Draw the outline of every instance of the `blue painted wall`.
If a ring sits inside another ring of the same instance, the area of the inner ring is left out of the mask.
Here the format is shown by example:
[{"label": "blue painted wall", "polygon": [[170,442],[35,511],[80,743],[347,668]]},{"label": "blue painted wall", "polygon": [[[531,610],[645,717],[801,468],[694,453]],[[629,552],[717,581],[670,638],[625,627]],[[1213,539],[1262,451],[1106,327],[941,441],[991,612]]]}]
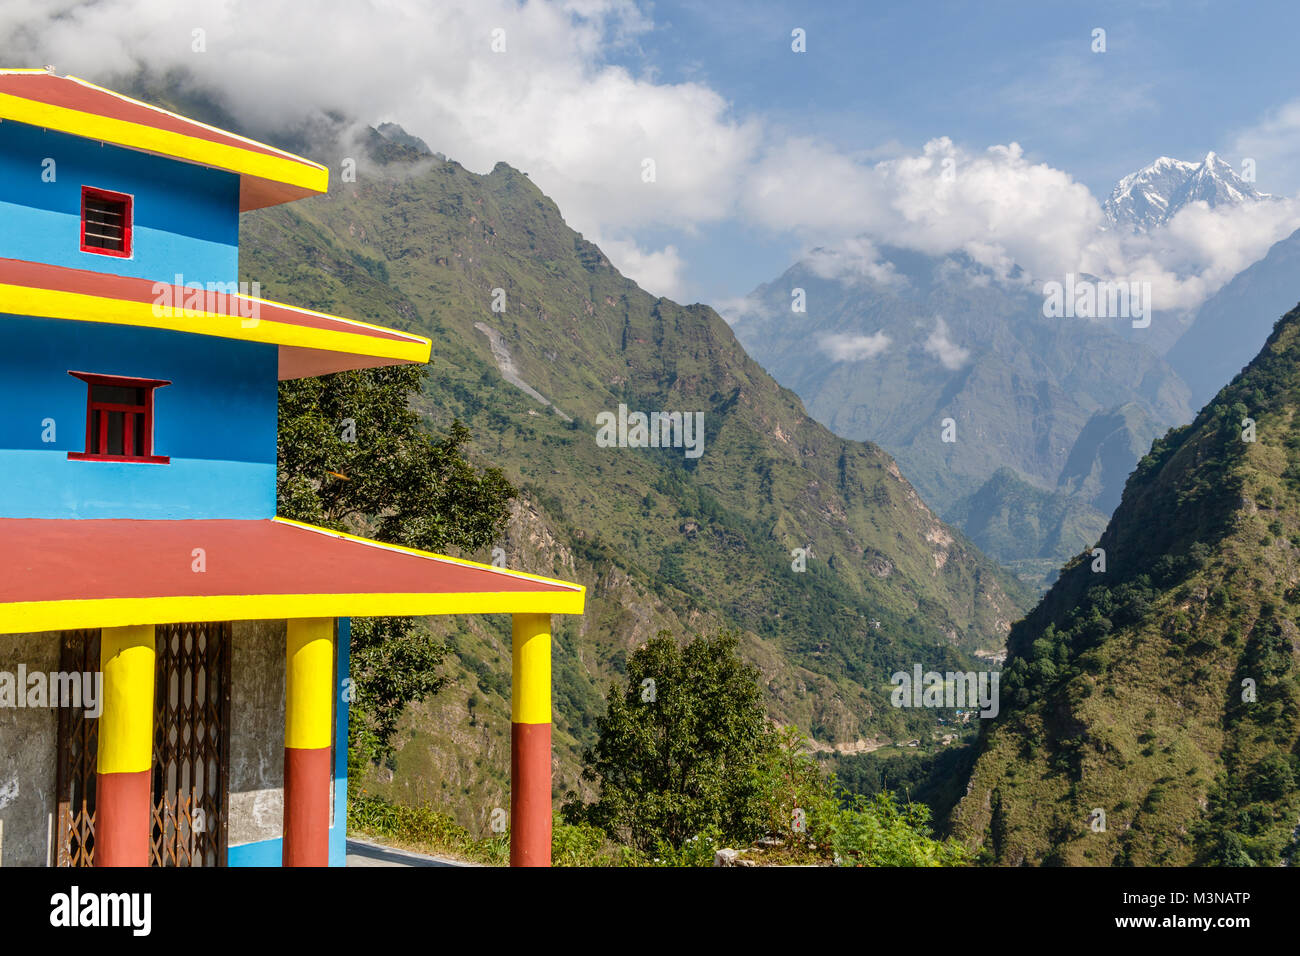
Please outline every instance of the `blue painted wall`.
[{"label": "blue painted wall", "polygon": [[[0,517],[183,519],[218,518],[269,518],[275,514],[277,398],[277,347],[159,330],[0,315],[0,438]],[[155,394],[154,453],[172,458],[168,465],[67,460],[67,452],[85,450],[87,384],[67,374],[70,370],[172,381]],[[52,418],[55,442],[41,440]]]},{"label": "blue painted wall", "polygon": [[227,846],[227,867],[281,867],[283,860],[282,840],[278,838],[253,843]]},{"label": "blue painted wall", "polygon": [[329,840],[329,866],[346,866],[347,776],[348,728],[351,695],[350,666],[350,618],[338,618],[337,623],[336,660],[336,687],[334,761],[333,775],[334,781],[334,818]]},{"label": "blue painted wall", "polygon": [[[237,278],[239,179],[237,175],[12,122],[0,123],[0,258],[22,259],[99,272],[170,281],[180,272],[188,282],[234,282]],[[81,194],[83,185],[130,194],[134,197],[134,257],[127,259],[80,251]],[[54,182],[43,182],[44,160],[54,159]]]}]

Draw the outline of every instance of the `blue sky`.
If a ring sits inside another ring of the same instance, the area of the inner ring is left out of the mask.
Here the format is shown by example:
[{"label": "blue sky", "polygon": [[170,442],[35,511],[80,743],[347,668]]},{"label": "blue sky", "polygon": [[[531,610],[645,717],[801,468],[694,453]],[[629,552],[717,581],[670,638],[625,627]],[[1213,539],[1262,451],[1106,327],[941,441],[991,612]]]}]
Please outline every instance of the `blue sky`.
[{"label": "blue sky", "polygon": [[[722,93],[739,113],[762,114],[793,131],[815,133],[848,150],[875,150],[893,141],[914,146],[942,134],[974,146],[1020,141],[1030,156],[1069,171],[1103,195],[1117,178],[1162,154],[1193,158],[1211,149],[1226,150],[1234,132],[1300,93],[1296,41],[1300,28],[1300,3],[1064,3],[1034,2],[947,3],[743,2],[676,3],[660,0],[651,6],[656,28],[611,59],[632,69],[651,70],[663,81],[701,80]],[[789,30],[794,25],[808,30],[808,53],[791,53]],[[1107,52],[1091,53],[1091,30],[1107,29]]]},{"label": "blue sky", "polygon": [[[934,137],[947,136],[972,150],[1018,141],[1029,158],[1068,172],[1103,200],[1118,179],[1164,154],[1193,161],[1213,148],[1239,170],[1241,157],[1231,152],[1238,133],[1300,94],[1299,3],[1079,3],[1011,2],[970,3],[732,2],[683,3],[660,0],[650,8],[655,28],[610,59],[636,71],[649,71],[662,82],[704,82],[728,99],[739,116],[759,115],[791,134],[817,136],[852,154],[888,154],[896,144],[912,151]],[[781,273],[798,247],[786,236],[755,237],[746,226],[732,222],[706,228],[699,237],[675,239],[687,259],[689,287],[706,300],[726,298]],[[1259,189],[1287,193],[1296,185],[1292,168],[1257,166]],[[805,28],[808,52],[797,56],[790,51],[790,29]],[[1092,53],[1092,30],[1106,29],[1106,53]],[[668,235],[646,232],[651,241]]]}]

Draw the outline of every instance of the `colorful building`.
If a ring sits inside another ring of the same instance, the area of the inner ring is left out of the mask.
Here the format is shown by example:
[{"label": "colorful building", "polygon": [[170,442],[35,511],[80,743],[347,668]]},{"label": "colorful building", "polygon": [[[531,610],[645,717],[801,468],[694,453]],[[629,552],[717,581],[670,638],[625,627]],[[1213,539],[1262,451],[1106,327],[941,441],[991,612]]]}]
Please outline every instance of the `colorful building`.
[{"label": "colorful building", "polygon": [[2,70],[0,81],[0,389],[7,413],[0,417],[0,865],[339,865],[345,852],[349,621],[351,617],[499,613],[513,614],[511,865],[549,865],[551,816],[550,614],[582,614],[585,590],[578,585],[374,542],[276,517],[277,385],[280,380],[428,360],[432,343],[420,336],[256,298],[237,286],[239,213],[327,192],[328,170],[314,163],[71,78],[36,70]]}]

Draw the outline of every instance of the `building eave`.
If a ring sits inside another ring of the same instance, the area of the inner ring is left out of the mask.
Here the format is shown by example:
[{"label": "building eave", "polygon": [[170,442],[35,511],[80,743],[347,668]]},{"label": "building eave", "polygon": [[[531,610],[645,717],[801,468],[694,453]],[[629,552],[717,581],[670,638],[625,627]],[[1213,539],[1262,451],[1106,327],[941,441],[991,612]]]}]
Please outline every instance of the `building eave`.
[{"label": "building eave", "polygon": [[0,634],[201,621],[506,613],[519,614],[582,614],[586,591],[581,585],[382,543],[280,518],[255,520],[145,521],[138,520],[0,519],[0,582]]},{"label": "building eave", "polygon": [[10,259],[0,259],[0,314],[151,328],[190,334],[208,335],[279,346],[279,378],[291,379],[350,369],[429,362],[432,340],[414,334],[258,298],[223,292],[203,293],[166,283]]},{"label": "building eave", "polygon": [[61,77],[34,69],[0,69],[0,121],[13,121],[194,164],[223,170],[240,176],[240,210],[247,211],[324,193],[328,190],[328,168],[301,157],[133,99],[75,77]]}]

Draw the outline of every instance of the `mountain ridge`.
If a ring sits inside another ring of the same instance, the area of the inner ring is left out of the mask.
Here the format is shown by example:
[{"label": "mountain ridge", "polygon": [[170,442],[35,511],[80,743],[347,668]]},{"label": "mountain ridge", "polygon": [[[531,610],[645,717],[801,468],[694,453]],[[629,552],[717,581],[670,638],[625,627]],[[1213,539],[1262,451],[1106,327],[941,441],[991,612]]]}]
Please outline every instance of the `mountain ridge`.
[{"label": "mountain ridge", "polygon": [[1208,402],[1223,383],[1237,374],[1253,358],[1258,343],[1267,338],[1273,325],[1272,316],[1289,312],[1300,297],[1294,278],[1300,267],[1300,233],[1300,229],[1275,243],[1262,258],[1236,275],[1198,309],[1190,326],[1168,353],[1167,358],[1191,389],[1194,402]]},{"label": "mountain ridge", "polygon": [[1165,224],[1184,208],[1195,202],[1204,202],[1211,208],[1271,200],[1273,196],[1259,191],[1237,174],[1230,165],[1211,150],[1199,163],[1184,161],[1162,156],[1147,166],[1124,177],[1119,181],[1103,204],[1103,211],[1111,227],[1130,229],[1135,232],[1147,232]]},{"label": "mountain ridge", "polygon": [[952,813],[954,831],[1000,864],[1127,865],[1273,865],[1296,861],[1300,852],[1300,757],[1300,340],[1300,308],[1281,318],[1257,357],[1188,424],[1158,439],[1132,474],[1096,553],[1072,560],[1037,607],[1013,628],[1003,680],[1003,711],[982,733],[966,795]]}]

